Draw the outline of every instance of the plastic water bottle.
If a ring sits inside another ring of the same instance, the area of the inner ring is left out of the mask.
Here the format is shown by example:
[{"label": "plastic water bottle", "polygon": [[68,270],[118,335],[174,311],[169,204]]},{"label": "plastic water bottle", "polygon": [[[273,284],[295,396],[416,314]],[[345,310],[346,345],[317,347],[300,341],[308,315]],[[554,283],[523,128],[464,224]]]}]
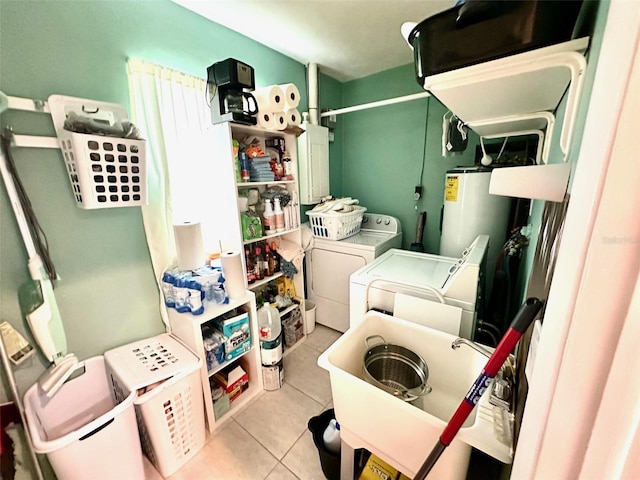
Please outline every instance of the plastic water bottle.
[{"label": "plastic water bottle", "polygon": [[335,419],[331,419],[329,424],[325,430],[323,434],[323,441],[326,448],[330,453],[339,454],[340,450],[341,443],[340,436],[340,428],[339,424]]},{"label": "plastic water bottle", "polygon": [[279,311],[267,303],[265,303],[258,311],[258,323],[261,355],[262,365],[275,365],[281,360],[282,356],[281,330],[280,315]]}]

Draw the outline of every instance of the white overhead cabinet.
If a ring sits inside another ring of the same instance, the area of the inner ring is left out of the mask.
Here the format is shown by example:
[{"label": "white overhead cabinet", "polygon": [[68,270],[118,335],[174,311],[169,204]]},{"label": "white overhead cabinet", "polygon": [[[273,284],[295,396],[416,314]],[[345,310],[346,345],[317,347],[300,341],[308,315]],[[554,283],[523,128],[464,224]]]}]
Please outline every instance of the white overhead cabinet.
[{"label": "white overhead cabinet", "polygon": [[298,139],[299,167],[300,178],[299,182],[300,186],[300,203],[304,205],[311,205],[320,203],[322,198],[330,195],[329,174],[329,147],[328,128],[321,126],[312,124],[305,122],[302,126],[305,131]]}]

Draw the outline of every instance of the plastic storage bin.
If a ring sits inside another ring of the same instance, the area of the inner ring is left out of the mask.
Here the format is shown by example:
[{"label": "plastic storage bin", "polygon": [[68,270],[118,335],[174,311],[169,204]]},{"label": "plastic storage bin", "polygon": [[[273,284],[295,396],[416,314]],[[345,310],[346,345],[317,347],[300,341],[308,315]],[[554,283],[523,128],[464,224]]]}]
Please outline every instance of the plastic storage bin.
[{"label": "plastic storage bin", "polygon": [[104,354],[107,371],[111,377],[112,387],[117,398],[128,390],[137,390],[139,396],[135,402],[135,409],[143,451],[161,474],[166,477],[172,474],[188,461],[205,445],[205,428],[203,394],[200,376],[201,360],[177,339],[167,333],[136,342],[108,351]]},{"label": "plastic storage bin", "polygon": [[88,478],[105,480],[120,479],[145,479],[144,466],[140,440],[137,432],[134,405],[137,395],[135,390],[122,390],[120,401],[114,398],[106,372],[104,357],[98,356],[79,363],[77,370],[52,398],[47,398],[35,383],[24,395],[24,404],[28,427],[34,449],[37,453],[46,454],[59,480],[84,480]]},{"label": "plastic storage bin", "polygon": [[356,234],[360,231],[364,212],[366,211],[366,207],[354,206],[354,211],[349,213],[325,212],[327,213],[307,211],[305,214],[309,216],[311,229],[313,237],[323,238],[333,240],[340,240]]},{"label": "plastic storage bin", "polygon": [[48,101],[56,132],[67,168],[68,175],[77,205],[85,209],[92,209],[114,207],[143,206],[147,203],[146,142],[139,139],[115,137],[93,134],[74,132],[64,129],[64,122],[70,112],[89,118],[97,122],[110,125],[128,123],[126,111],[120,104],[102,102],[86,99],[56,95],[51,95]]},{"label": "plastic storage bin", "polygon": [[582,5],[581,0],[556,0],[512,2],[504,1],[492,2],[477,0],[467,0],[464,4],[456,6],[425,19],[412,30],[408,39],[413,48],[416,78],[418,83],[422,86],[426,77],[448,71],[510,55],[571,40]]}]

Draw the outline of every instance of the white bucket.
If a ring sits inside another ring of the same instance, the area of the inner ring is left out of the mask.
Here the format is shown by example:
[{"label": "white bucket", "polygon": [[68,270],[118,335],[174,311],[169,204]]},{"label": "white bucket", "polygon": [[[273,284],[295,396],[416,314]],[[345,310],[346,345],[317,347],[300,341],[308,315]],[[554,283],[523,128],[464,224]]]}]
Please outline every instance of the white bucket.
[{"label": "white bucket", "polygon": [[304,303],[305,305],[305,319],[306,333],[309,334],[313,332],[315,328],[316,304],[306,299]]}]

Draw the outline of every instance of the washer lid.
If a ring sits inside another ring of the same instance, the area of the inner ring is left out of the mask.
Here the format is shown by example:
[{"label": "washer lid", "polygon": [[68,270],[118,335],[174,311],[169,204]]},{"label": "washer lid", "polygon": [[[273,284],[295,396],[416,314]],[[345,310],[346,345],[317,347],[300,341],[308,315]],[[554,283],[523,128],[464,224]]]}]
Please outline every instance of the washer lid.
[{"label": "washer lid", "polygon": [[376,277],[383,278],[391,281],[402,282],[408,285],[428,285],[439,289],[443,287],[449,275],[449,270],[458,260],[454,258],[396,249],[391,249],[358,272],[357,283],[365,283],[369,280]]}]

